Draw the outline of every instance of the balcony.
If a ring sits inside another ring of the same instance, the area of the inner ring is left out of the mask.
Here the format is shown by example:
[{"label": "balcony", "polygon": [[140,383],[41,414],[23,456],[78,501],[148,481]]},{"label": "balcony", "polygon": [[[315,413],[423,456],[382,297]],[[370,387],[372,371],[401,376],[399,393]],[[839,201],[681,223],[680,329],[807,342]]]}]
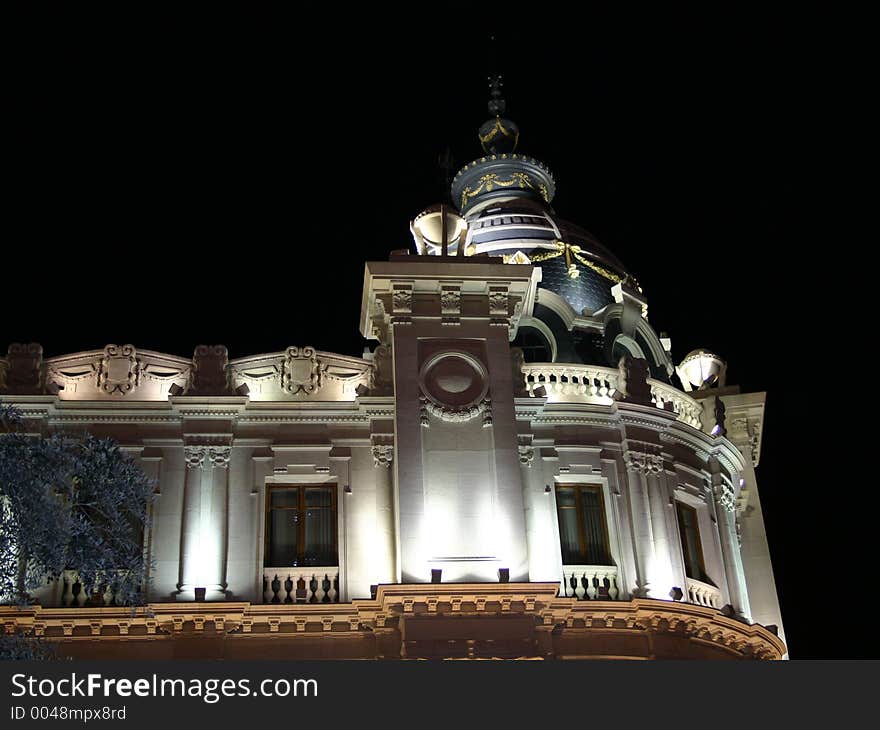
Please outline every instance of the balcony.
[{"label": "balcony", "polygon": [[722,607],[722,598],[720,590],[715,586],[690,578],[686,578],[686,582],[688,602],[694,604],[710,608],[719,609]]},{"label": "balcony", "polygon": [[619,588],[617,583],[618,571],[616,566],[575,565],[563,566],[563,595],[581,600],[617,600],[619,596]]},{"label": "balcony", "polygon": [[339,603],[339,569],[336,565],[325,567],[301,567],[297,568],[265,567],[263,575],[263,603],[268,604],[316,604]]},{"label": "balcony", "polygon": [[[528,363],[521,366],[528,394],[534,397],[536,388],[543,387],[549,402],[611,405],[619,388],[619,373],[617,369],[590,365],[557,363]],[[653,403],[658,408],[674,412],[678,420],[701,430],[702,404],[670,385],[648,378]]]}]

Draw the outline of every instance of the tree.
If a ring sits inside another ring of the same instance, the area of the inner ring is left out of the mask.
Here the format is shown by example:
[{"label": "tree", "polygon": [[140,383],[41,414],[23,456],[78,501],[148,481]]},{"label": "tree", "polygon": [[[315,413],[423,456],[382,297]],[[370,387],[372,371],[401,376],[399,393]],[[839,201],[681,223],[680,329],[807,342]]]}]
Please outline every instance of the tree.
[{"label": "tree", "polygon": [[50,581],[59,579],[64,571],[74,571],[86,596],[110,591],[118,605],[133,605],[143,601],[148,572],[143,549],[143,537],[148,521],[149,505],[153,497],[154,484],[116,442],[86,434],[56,433],[45,437],[24,433],[21,415],[15,408],[0,403],[0,602],[24,605],[33,601],[31,592]]}]

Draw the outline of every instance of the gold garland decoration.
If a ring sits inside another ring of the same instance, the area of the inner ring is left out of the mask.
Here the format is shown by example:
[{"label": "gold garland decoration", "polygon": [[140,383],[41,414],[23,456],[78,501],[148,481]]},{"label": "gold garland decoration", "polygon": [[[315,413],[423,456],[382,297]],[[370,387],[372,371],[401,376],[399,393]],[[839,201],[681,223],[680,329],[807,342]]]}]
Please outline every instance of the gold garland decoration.
[{"label": "gold garland decoration", "polygon": [[484,191],[489,192],[495,187],[504,188],[515,186],[524,189],[534,189],[534,184],[530,176],[525,173],[519,172],[513,172],[508,180],[502,180],[497,173],[489,173],[479,178],[477,187],[472,190],[469,186],[462,191],[461,200],[461,205],[462,209],[466,205],[468,200],[476,196]]},{"label": "gold garland decoration", "polygon": [[[603,267],[596,264],[582,256],[583,250],[578,246],[559,241],[553,242],[556,250],[540,253],[530,256],[531,263],[537,263],[564,255],[565,253],[568,266],[568,271],[570,278],[577,278],[578,274],[570,260],[571,255],[579,262],[588,268],[594,271],[604,278],[616,284],[622,282],[623,278]],[[630,279],[638,286],[637,282],[631,276]]]},{"label": "gold garland decoration", "polygon": [[514,134],[514,133],[506,129],[501,122],[500,117],[496,117],[495,124],[486,136],[478,135],[481,143],[483,145],[493,140],[499,132],[506,137],[514,136],[514,150],[518,142],[518,132]]}]

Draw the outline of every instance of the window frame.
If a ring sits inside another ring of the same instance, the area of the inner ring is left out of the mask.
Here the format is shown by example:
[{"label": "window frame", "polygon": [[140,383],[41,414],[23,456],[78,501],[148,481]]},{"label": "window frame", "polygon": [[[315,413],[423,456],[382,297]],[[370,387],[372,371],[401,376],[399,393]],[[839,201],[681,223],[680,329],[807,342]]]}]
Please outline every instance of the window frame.
[{"label": "window frame", "polygon": [[[266,484],[264,527],[263,568],[286,568],[339,567],[339,528],[338,521],[339,517],[336,485],[326,484],[299,484],[280,483],[280,484]],[[270,565],[268,559],[271,555],[272,522],[271,517],[273,510],[284,511],[297,511],[302,515],[306,509],[330,509],[333,528],[333,548],[336,558],[334,565],[309,566],[304,564],[303,558],[305,550],[305,517],[298,521],[296,546],[297,558],[300,562],[299,566],[285,565]],[[306,489],[323,489],[330,493],[330,507],[306,507],[305,502]],[[272,492],[276,490],[293,490],[297,490],[297,507],[272,507]]]},{"label": "window frame", "polygon": [[[560,551],[563,565],[593,565],[610,566],[614,565],[611,549],[611,539],[605,502],[605,491],[603,485],[599,484],[577,483],[562,483],[556,482],[554,492]],[[608,562],[592,562],[588,561],[575,563],[566,562],[562,542],[562,527],[560,523],[560,509],[574,509],[577,518],[578,536],[580,551],[586,558],[586,527],[584,520],[583,507],[581,493],[586,490],[597,492],[603,539],[604,555]],[[575,505],[571,507],[560,507],[559,489],[573,489],[575,494]]]},{"label": "window frame", "polygon": [[[706,571],[702,541],[702,531],[700,525],[700,513],[696,507],[677,499],[675,500],[676,508],[676,517],[678,525],[679,541],[682,556],[685,578],[711,584],[712,583]],[[695,542],[697,550],[696,562],[700,576],[696,577],[688,575],[690,568],[689,552],[686,539],[684,521],[682,517],[682,511],[686,511],[691,515],[695,531]]]}]

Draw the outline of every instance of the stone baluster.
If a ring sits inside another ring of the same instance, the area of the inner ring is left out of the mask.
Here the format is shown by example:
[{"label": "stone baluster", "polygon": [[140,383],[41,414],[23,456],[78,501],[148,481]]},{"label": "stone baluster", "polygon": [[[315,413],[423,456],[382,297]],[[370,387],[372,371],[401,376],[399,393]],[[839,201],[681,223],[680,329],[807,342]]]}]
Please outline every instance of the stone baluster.
[{"label": "stone baluster", "polygon": [[591,600],[596,600],[598,596],[597,573],[596,571],[588,571],[585,576],[587,582],[586,597]]}]

